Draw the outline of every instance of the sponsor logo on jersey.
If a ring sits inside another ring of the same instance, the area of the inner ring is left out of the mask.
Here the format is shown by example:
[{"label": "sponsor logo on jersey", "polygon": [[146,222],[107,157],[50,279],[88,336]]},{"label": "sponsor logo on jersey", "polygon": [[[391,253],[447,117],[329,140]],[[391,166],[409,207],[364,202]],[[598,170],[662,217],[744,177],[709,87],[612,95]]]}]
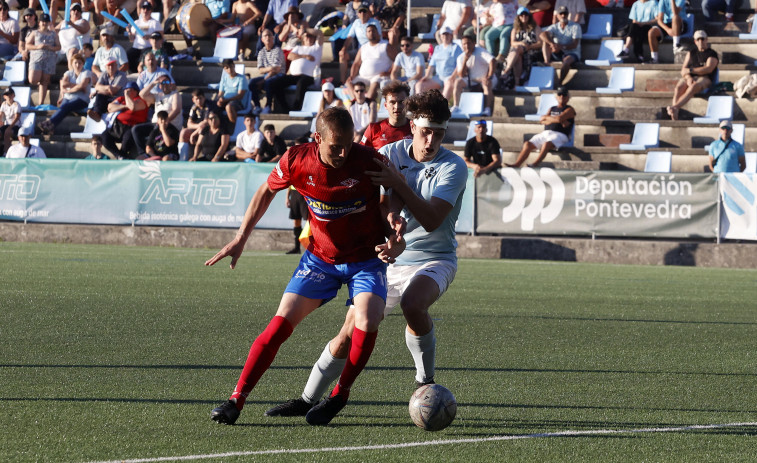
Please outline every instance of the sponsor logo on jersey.
[{"label": "sponsor logo on jersey", "polygon": [[314,217],[319,220],[324,221],[336,220],[347,215],[365,210],[366,202],[364,199],[355,199],[350,201],[337,203],[329,203],[317,200],[304,196],[310,210]]}]

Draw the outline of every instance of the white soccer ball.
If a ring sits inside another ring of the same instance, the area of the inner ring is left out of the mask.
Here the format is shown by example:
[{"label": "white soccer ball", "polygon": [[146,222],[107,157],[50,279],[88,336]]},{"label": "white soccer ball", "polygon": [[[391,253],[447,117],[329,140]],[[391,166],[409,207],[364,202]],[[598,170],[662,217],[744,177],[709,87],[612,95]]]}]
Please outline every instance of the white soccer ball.
[{"label": "white soccer ball", "polygon": [[446,388],[438,384],[429,384],[418,388],[410,398],[409,407],[410,416],[413,422],[419,427],[429,431],[438,431],[443,429],[450,425],[455,418],[457,406],[456,400],[453,394]]}]

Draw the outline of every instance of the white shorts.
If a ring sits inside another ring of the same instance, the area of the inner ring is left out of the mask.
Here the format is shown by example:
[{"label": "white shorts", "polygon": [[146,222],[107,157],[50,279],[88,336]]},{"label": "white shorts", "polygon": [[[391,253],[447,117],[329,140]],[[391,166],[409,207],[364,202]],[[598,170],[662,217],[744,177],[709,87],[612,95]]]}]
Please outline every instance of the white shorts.
[{"label": "white shorts", "polygon": [[371,77],[357,76],[352,80],[353,84],[359,82],[363,83],[367,88],[373,83],[377,83],[381,84],[390,80],[387,76],[376,75]]},{"label": "white shorts", "polygon": [[542,132],[533,136],[529,141],[531,143],[537,148],[535,149],[540,149],[547,142],[552,142],[556,149],[560,148],[569,142],[568,136],[560,132],[550,130],[546,130]]},{"label": "white shorts", "polygon": [[437,300],[448,288],[454,279],[457,269],[457,265],[451,261],[443,260],[438,260],[434,261],[430,261],[420,265],[400,265],[390,264],[387,270],[387,277],[388,287],[386,305],[384,312],[385,316],[389,315],[400,302],[405,291],[416,276],[424,275],[434,280],[439,289],[439,294]]}]

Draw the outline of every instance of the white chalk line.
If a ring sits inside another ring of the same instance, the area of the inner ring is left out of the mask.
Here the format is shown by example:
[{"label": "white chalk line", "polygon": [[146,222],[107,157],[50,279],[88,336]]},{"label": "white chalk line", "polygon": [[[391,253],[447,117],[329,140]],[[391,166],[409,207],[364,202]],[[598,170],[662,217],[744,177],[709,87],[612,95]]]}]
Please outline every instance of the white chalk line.
[{"label": "white chalk line", "polygon": [[528,439],[601,435],[611,435],[645,433],[665,433],[756,426],[757,422],[740,422],[735,423],[649,428],[629,429],[571,430],[520,435],[508,435],[479,438],[473,438],[442,440],[358,446],[291,449],[279,449],[229,452],[223,453],[147,458],[110,460],[90,463],[146,463],[168,461],[183,461],[232,457],[283,454],[299,454],[329,452],[345,452],[371,450],[377,450],[398,449],[427,446],[505,441]]}]

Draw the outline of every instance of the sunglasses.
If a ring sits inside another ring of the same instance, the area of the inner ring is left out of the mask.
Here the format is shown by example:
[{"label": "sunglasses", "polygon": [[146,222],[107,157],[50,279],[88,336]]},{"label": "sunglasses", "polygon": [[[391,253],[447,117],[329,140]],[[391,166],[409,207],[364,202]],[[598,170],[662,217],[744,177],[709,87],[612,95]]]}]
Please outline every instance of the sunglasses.
[{"label": "sunglasses", "polygon": [[404,43],[400,45],[402,46],[400,47],[409,47],[412,45],[408,43]]},{"label": "sunglasses", "polygon": [[355,89],[355,91],[354,89],[355,93],[364,93],[365,91],[365,89]]}]

